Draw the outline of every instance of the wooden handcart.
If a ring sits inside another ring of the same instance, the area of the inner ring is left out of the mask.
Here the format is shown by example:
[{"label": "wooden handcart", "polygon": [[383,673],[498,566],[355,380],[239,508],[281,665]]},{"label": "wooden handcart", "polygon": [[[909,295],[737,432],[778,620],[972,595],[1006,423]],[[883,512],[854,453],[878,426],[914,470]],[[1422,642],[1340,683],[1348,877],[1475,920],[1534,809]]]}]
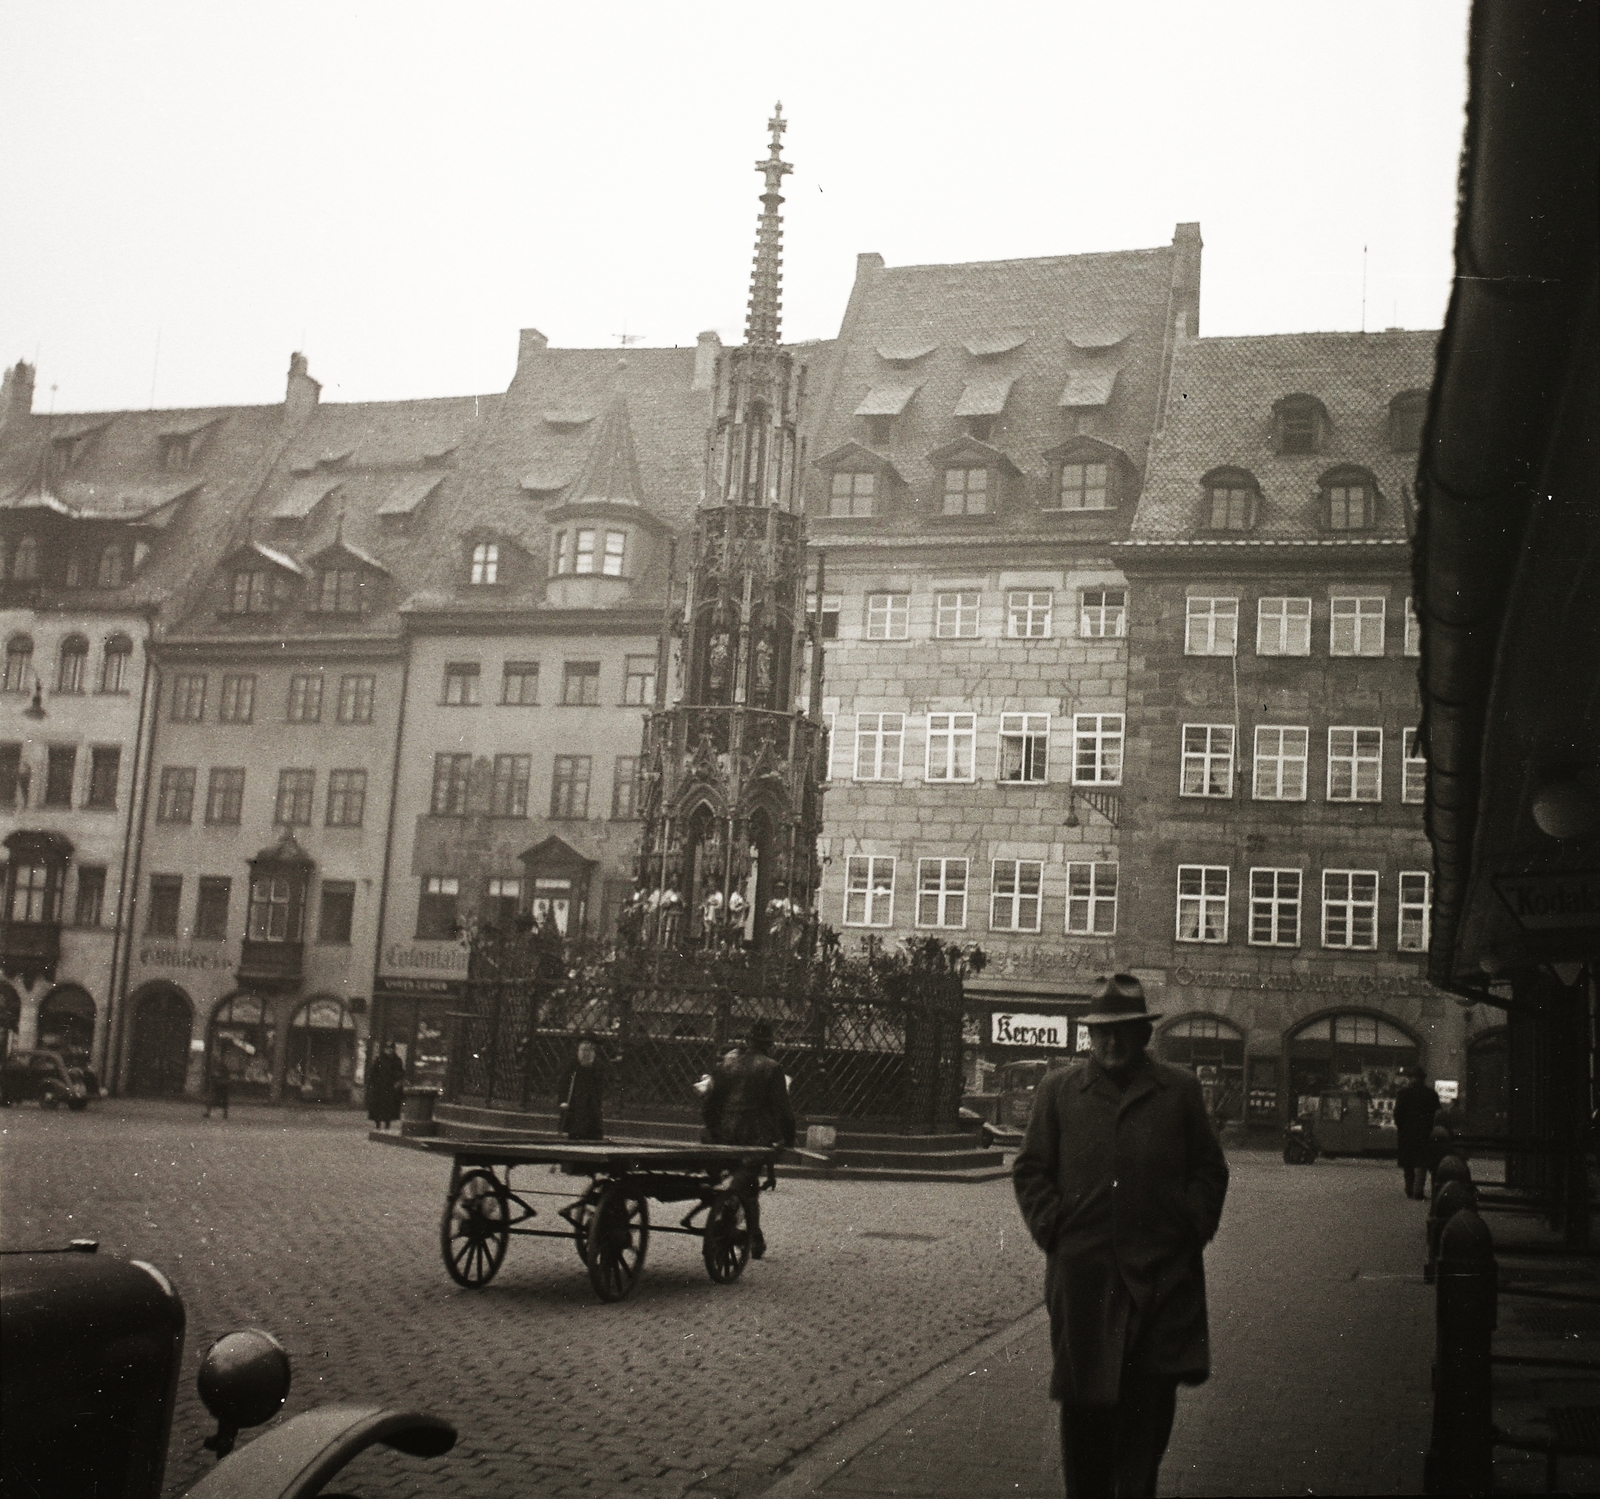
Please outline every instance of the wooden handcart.
[{"label": "wooden handcart", "polygon": [[[751,1239],[744,1201],[731,1188],[731,1178],[742,1163],[765,1175],[764,1186],[774,1185],[772,1169],[777,1150],[741,1146],[443,1140],[426,1141],[426,1150],[453,1157],[449,1188],[440,1227],[441,1251],[449,1276],[465,1289],[486,1287],[501,1267],[512,1236],[561,1238],[573,1242],[598,1297],[611,1303],[629,1296],[642,1272],[652,1227],[647,1203],[694,1203],[676,1225],[657,1224],[654,1231],[701,1238],[704,1264],[712,1281],[723,1285],[738,1280],[750,1258]],[[541,1215],[531,1198],[569,1198],[571,1193],[512,1187],[512,1172],[527,1167],[555,1168],[564,1177],[588,1177],[588,1187],[550,1215],[566,1222],[564,1228],[531,1226]]]}]

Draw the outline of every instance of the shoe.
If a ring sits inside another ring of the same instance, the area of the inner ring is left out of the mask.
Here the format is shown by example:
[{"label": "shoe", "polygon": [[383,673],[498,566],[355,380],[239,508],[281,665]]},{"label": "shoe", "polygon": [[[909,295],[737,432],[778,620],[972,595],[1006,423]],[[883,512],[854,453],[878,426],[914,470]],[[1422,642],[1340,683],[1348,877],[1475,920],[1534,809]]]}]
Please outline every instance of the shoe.
[{"label": "shoe", "polygon": [[764,1237],[759,1231],[751,1236],[751,1257],[758,1260],[763,1258],[766,1246]]}]

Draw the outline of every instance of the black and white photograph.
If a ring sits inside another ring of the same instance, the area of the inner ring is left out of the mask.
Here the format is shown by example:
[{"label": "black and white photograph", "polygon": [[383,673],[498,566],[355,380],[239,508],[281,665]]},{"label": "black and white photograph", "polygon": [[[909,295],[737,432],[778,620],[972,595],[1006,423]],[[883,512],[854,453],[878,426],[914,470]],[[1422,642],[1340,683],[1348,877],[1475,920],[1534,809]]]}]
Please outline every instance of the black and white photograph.
[{"label": "black and white photograph", "polygon": [[0,1499],[1020,1499],[1600,1492],[1600,0],[1205,0],[652,4],[0,1]]}]

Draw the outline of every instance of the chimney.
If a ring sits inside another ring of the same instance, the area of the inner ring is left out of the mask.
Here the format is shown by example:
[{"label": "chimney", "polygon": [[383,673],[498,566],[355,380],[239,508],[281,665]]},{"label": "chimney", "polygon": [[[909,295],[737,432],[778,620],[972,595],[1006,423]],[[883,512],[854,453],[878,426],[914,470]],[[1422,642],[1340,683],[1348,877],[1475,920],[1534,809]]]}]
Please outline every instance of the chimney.
[{"label": "chimney", "polygon": [[6,369],[0,380],[0,429],[18,423],[31,414],[35,380],[35,368],[20,359],[14,367]]},{"label": "chimney", "polygon": [[284,415],[285,425],[298,425],[310,417],[317,407],[321,388],[320,383],[309,376],[307,360],[303,353],[296,352],[291,355],[287,381]]},{"label": "chimney", "polygon": [[717,358],[722,348],[720,337],[713,329],[698,334],[693,371],[692,390],[710,390],[713,385]]},{"label": "chimney", "polygon": [[1176,224],[1173,239],[1172,298],[1179,319],[1176,331],[1180,337],[1199,337],[1199,331],[1202,243],[1200,225],[1194,222]]},{"label": "chimney", "polygon": [[520,329],[519,340],[518,369],[535,354],[543,352],[548,346],[548,338],[536,328]]},{"label": "chimney", "polygon": [[885,263],[883,256],[877,252],[862,252],[857,255],[857,279],[869,271],[883,270]]}]

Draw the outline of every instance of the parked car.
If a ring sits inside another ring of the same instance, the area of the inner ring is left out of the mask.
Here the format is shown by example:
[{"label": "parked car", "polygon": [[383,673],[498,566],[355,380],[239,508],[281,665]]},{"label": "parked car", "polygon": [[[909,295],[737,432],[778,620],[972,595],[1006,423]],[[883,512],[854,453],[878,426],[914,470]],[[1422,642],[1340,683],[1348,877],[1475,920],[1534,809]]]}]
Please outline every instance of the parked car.
[{"label": "parked car", "polygon": [[0,1103],[6,1105],[35,1098],[45,1109],[57,1109],[64,1103],[73,1111],[81,1111],[100,1094],[98,1079],[90,1068],[70,1065],[62,1053],[46,1050],[25,1050],[12,1053],[0,1068]]},{"label": "parked car", "polygon": [[1014,1148],[1020,1145],[1029,1119],[1038,1085],[1048,1073],[1070,1064],[1070,1056],[1016,1060],[997,1069],[994,1090],[979,1094],[967,1094],[962,1101],[962,1120],[969,1124],[977,1122],[983,1146],[1001,1145]]}]

